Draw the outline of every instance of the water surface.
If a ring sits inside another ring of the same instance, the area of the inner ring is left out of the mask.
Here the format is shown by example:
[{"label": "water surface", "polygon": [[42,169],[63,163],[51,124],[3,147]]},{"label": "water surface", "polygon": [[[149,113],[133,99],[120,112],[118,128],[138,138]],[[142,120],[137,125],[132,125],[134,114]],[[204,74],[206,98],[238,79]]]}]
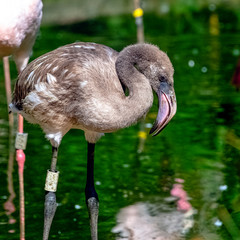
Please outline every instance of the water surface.
[{"label": "water surface", "polygon": [[[147,41],[157,45],[168,54],[175,68],[175,88],[178,106],[177,114],[161,134],[156,137],[147,136],[139,152],[140,139],[139,134],[140,124],[104,136],[96,145],[95,181],[100,200],[99,231],[99,240],[126,239],[132,234],[139,240],[144,239],[239,239],[240,209],[239,161],[240,149],[240,95],[230,83],[237,63],[240,51],[240,34],[228,33],[212,36],[207,32],[203,34],[184,33],[172,35],[166,34],[154,34],[146,34]],[[84,192],[86,173],[86,144],[83,133],[78,130],[71,130],[63,139],[59,152],[58,165],[60,176],[57,195],[58,207],[51,230],[51,239],[90,239],[87,209],[85,205]],[[39,127],[25,123],[25,132],[29,133],[25,167],[26,233],[26,239],[41,239],[43,224],[44,185],[46,172],[50,165],[51,149],[50,145]],[[8,116],[6,105],[2,66],[1,64],[0,69],[0,213],[0,239],[19,239],[18,177],[15,159],[12,174],[14,191],[16,195],[10,206],[10,213],[5,209],[9,196],[7,173],[12,171],[7,162],[12,156],[9,137]],[[127,45],[135,42],[135,34],[118,36],[107,34],[97,34],[70,27],[43,28],[34,48],[32,59],[59,46],[79,40],[96,42],[108,45],[119,51]],[[157,114],[157,100],[145,120],[144,130],[147,134]],[[12,78],[16,80],[16,71],[11,60]],[[179,193],[181,198],[175,198]]]}]

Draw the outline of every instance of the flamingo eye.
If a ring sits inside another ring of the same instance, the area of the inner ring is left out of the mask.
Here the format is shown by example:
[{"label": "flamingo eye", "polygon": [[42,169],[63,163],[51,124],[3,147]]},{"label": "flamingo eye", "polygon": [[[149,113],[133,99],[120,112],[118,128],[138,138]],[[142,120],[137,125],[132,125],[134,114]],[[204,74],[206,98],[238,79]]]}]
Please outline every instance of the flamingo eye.
[{"label": "flamingo eye", "polygon": [[159,79],[161,82],[167,82],[167,77],[162,75],[161,75]]}]

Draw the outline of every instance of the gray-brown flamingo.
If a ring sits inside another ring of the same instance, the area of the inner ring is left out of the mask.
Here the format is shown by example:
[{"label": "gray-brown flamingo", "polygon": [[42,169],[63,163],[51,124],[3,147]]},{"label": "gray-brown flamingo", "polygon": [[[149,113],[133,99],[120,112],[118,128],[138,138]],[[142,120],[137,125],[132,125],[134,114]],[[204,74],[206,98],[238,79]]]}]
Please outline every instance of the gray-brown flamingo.
[{"label": "gray-brown flamingo", "polygon": [[[7,99],[8,105],[11,100],[11,88],[8,56],[12,55],[17,67],[18,73],[19,73],[26,67],[40,26],[42,15],[42,7],[43,5],[41,0],[9,0],[0,2],[0,58],[4,59],[5,82]],[[25,240],[24,208],[24,191],[23,174],[25,155],[22,148],[16,145],[17,146],[16,159],[18,161],[19,173],[20,195],[20,239]],[[23,119],[21,115],[18,115],[18,131],[23,137]],[[11,128],[13,124],[13,117],[9,117],[9,124]]]},{"label": "gray-brown flamingo", "polygon": [[[98,196],[94,186],[94,150],[95,144],[102,135],[123,128],[130,126],[146,115],[153,102],[153,96],[152,89],[156,92],[159,100],[159,109],[156,121],[151,130],[151,134],[156,135],[162,130],[175,114],[176,110],[176,101],[173,83],[173,68],[168,56],[157,47],[150,44],[141,44],[131,45],[125,48],[119,53],[109,47],[99,44],[78,42],[61,47],[42,56],[31,62],[20,75],[16,83],[13,99],[10,105],[10,111],[17,112],[23,115],[29,122],[39,124],[52,144],[52,159],[51,166],[47,176],[45,188],[46,192],[45,199],[45,219],[43,239],[48,239],[50,228],[56,209],[56,181],[52,180],[58,178],[56,167],[58,149],[63,136],[72,128],[84,130],[88,148],[87,178],[85,191],[86,201],[89,211],[92,240],[97,240]],[[128,94],[124,94],[124,88],[128,88]]]}]

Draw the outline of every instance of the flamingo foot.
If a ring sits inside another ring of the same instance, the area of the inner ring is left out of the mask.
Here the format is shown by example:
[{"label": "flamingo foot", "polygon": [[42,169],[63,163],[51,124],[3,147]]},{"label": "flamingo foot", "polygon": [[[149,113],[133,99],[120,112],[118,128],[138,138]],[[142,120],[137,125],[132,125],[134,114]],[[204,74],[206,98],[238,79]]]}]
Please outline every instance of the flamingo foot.
[{"label": "flamingo foot", "polygon": [[92,197],[87,200],[87,204],[89,215],[90,221],[91,235],[91,239],[94,240],[98,240],[97,231],[98,221],[99,205],[99,201],[94,197]]},{"label": "flamingo foot", "polygon": [[45,196],[45,201],[44,218],[44,227],[43,240],[48,240],[50,230],[53,219],[57,208],[56,197],[56,196],[55,192],[47,192]]},{"label": "flamingo foot", "polygon": [[57,207],[56,199],[56,195],[55,193],[57,190],[57,185],[58,181],[59,171],[54,171],[48,170],[47,173],[46,181],[45,186],[46,193],[45,198],[44,220],[44,227],[43,240],[47,240],[48,239],[51,226]]}]

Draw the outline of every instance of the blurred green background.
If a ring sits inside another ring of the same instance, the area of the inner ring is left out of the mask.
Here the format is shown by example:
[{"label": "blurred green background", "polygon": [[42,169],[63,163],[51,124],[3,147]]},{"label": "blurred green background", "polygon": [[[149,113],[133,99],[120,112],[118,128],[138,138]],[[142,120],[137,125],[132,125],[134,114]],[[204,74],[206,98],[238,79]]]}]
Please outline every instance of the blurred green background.
[{"label": "blurred green background", "polygon": [[[82,21],[102,16],[113,16],[127,14],[131,14],[134,8],[134,0],[119,0],[121,1],[105,0],[88,1],[80,0],[68,0],[67,5],[65,0],[44,0],[44,11],[43,24],[64,24]],[[226,20],[230,21],[234,19],[238,22],[240,17],[239,8],[240,2],[237,0],[165,0],[147,0],[141,1],[141,5],[145,12],[146,13],[156,15],[159,17],[169,17],[186,18],[186,22],[194,18],[195,21],[204,20],[203,14],[209,11],[225,12],[225,18],[222,19],[224,23]]]}]

